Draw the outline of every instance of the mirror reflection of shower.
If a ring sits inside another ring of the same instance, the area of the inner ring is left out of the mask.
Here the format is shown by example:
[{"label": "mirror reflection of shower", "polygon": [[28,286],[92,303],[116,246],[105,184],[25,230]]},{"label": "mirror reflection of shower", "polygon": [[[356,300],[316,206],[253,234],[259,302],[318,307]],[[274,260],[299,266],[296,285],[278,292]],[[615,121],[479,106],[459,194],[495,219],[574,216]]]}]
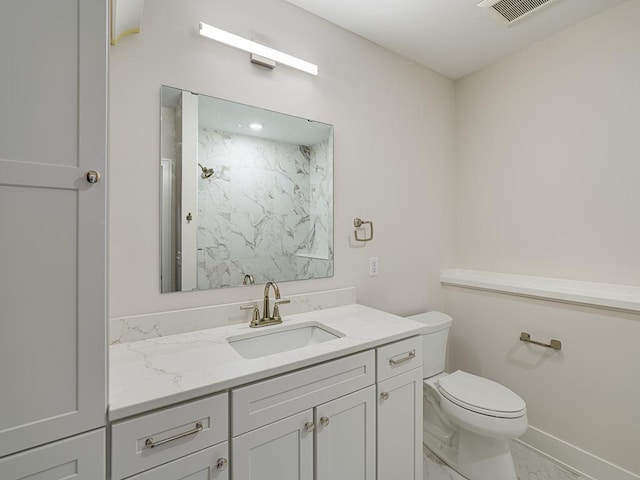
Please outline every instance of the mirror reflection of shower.
[{"label": "mirror reflection of shower", "polygon": [[[238,287],[243,284],[330,277],[333,273],[333,127],[327,124],[164,86],[161,90],[161,226],[161,292],[173,292]],[[254,121],[265,126],[259,132],[248,127]]]},{"label": "mirror reflection of shower", "polygon": [[211,168],[207,168],[198,163],[198,164],[202,171],[201,177],[204,179],[206,179],[210,177],[214,174],[214,170]]}]

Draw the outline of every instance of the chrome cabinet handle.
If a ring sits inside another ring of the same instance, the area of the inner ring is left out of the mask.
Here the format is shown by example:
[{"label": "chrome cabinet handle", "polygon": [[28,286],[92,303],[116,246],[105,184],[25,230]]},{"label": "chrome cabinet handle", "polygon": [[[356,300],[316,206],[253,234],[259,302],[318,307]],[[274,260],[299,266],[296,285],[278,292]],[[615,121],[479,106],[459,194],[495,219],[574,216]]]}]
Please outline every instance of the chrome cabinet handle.
[{"label": "chrome cabinet handle", "polygon": [[385,401],[388,400],[390,396],[388,392],[385,391],[380,393],[380,398]]},{"label": "chrome cabinet handle", "polygon": [[228,460],[225,458],[219,458],[217,462],[216,467],[218,471],[222,471],[226,469],[228,464]]},{"label": "chrome cabinet handle", "polygon": [[313,432],[315,428],[315,424],[312,422],[308,422],[304,424],[304,429],[309,433]]},{"label": "chrome cabinet handle", "polygon": [[330,421],[329,417],[324,416],[320,418],[320,422],[322,426],[327,427],[325,426],[329,425]]},{"label": "chrome cabinet handle", "polygon": [[398,365],[411,360],[411,359],[415,358],[416,354],[415,355],[415,350],[411,350],[413,351],[408,352],[407,356],[402,358],[398,360],[393,359],[389,359],[389,364],[393,366],[394,365]]},{"label": "chrome cabinet handle", "polygon": [[149,448],[149,449],[160,446],[173,441],[192,435],[199,433],[203,430],[203,426],[202,422],[197,422],[194,429],[173,436],[156,442],[151,436],[145,440],[145,448]]},{"label": "chrome cabinet handle", "polygon": [[86,174],[86,179],[88,183],[93,184],[98,183],[100,180],[101,176],[100,172],[99,172],[95,170],[89,170]]}]

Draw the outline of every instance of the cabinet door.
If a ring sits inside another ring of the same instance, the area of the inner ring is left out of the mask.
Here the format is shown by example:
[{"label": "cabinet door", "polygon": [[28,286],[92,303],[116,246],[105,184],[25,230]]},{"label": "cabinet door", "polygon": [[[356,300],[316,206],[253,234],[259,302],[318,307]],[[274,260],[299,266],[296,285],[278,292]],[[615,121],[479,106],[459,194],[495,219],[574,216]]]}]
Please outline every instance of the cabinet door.
[{"label": "cabinet door", "polygon": [[229,476],[228,461],[228,445],[226,441],[224,443],[205,449],[201,451],[181,458],[156,468],[147,471],[129,478],[129,480],[228,480]]},{"label": "cabinet door", "polygon": [[307,430],[304,425],[313,425],[313,413],[311,409],[265,426],[239,436],[232,439],[232,478],[238,480],[313,480],[313,426]]},{"label": "cabinet door", "polygon": [[[0,457],[105,425],[105,391],[106,323],[105,265],[106,225],[105,199],[107,0],[2,0],[0,21],[0,190],[0,402]],[[87,183],[87,170],[101,171],[103,179],[97,184]]]},{"label": "cabinet door", "polygon": [[0,479],[5,480],[71,480],[105,480],[105,437],[104,428],[96,431],[74,437],[0,459]]},{"label": "cabinet door", "polygon": [[316,480],[375,480],[376,407],[375,402],[376,393],[375,385],[318,406],[315,410],[316,440]]},{"label": "cabinet door", "polygon": [[377,437],[378,447],[377,466],[378,480],[422,480],[422,367],[403,374],[393,377],[378,384]]}]

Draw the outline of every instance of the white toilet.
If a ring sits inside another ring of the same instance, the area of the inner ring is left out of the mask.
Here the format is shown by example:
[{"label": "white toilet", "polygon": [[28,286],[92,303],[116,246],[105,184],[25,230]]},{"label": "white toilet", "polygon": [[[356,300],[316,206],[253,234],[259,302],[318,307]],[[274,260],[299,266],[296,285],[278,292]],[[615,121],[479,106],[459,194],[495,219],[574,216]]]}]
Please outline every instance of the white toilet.
[{"label": "white toilet", "polygon": [[461,371],[450,374],[443,373],[444,369],[447,339],[452,317],[440,312],[429,312],[409,317],[430,327],[423,337],[423,441],[426,446],[452,468],[470,480],[517,480],[508,441],[521,435],[526,431],[528,424],[525,401],[506,387],[490,380]]}]

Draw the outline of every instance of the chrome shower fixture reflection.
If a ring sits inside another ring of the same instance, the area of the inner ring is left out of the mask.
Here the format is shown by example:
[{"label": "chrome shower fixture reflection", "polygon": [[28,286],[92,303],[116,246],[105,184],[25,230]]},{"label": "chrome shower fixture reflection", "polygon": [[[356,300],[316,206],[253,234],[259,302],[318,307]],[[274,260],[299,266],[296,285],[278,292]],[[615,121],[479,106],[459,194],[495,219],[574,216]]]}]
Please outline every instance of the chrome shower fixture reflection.
[{"label": "chrome shower fixture reflection", "polygon": [[214,174],[214,170],[210,168],[206,168],[199,163],[198,164],[202,171],[201,177],[204,179],[206,179],[210,177]]}]

